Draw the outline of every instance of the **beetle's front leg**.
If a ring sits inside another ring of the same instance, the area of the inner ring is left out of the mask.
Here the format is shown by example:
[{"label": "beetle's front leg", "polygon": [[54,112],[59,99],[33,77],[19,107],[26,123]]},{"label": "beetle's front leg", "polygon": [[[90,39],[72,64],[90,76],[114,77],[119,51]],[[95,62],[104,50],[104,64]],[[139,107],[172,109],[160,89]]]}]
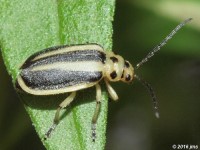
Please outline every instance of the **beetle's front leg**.
[{"label": "beetle's front leg", "polygon": [[95,142],[96,136],[96,124],[100,110],[101,100],[101,88],[99,84],[96,84],[96,106],[94,114],[92,120],[92,138],[93,142]]},{"label": "beetle's front leg", "polygon": [[64,108],[70,104],[74,99],[76,95],[76,92],[73,92],[63,101],[62,102],[57,109],[54,119],[53,124],[50,129],[46,132],[45,137],[45,139],[49,138],[51,134],[51,132],[55,129],[57,124],[59,123],[60,115],[60,110]]},{"label": "beetle's front leg", "polygon": [[118,96],[114,89],[112,87],[109,83],[107,79],[104,79],[104,81],[105,81],[108,92],[111,99],[115,101],[118,100]]}]

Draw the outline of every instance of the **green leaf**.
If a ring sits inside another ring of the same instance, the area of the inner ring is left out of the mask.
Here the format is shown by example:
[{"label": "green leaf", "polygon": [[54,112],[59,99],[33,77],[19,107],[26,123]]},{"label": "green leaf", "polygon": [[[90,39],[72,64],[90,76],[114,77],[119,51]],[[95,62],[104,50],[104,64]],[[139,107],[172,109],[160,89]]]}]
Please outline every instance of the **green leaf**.
[{"label": "green leaf", "polygon": [[[30,56],[36,52],[49,47],[66,44],[74,44],[97,43],[103,46],[105,50],[111,50],[112,44],[112,24],[114,12],[114,0],[80,0],[76,1],[70,0],[63,0],[51,1],[53,0],[41,1],[38,0],[34,1],[18,0],[12,1],[2,0],[0,7],[0,16],[1,20],[0,25],[0,37],[2,54],[7,70],[12,77],[13,83],[15,83],[19,70],[20,65]],[[95,108],[95,88],[90,88],[77,93],[78,95],[75,100],[67,109],[62,111],[61,120],[57,127],[50,138],[42,142],[48,150],[61,150],[72,149],[76,150],[81,149],[104,149],[106,136],[105,138],[107,111],[107,94],[103,91],[102,105],[97,124],[97,138],[95,143],[92,142],[91,135],[91,121]],[[45,132],[49,129],[53,122],[54,115],[59,104],[66,98],[67,94],[52,96],[36,96],[25,94],[20,94],[20,98],[25,104],[26,109],[40,138],[44,137]]]}]

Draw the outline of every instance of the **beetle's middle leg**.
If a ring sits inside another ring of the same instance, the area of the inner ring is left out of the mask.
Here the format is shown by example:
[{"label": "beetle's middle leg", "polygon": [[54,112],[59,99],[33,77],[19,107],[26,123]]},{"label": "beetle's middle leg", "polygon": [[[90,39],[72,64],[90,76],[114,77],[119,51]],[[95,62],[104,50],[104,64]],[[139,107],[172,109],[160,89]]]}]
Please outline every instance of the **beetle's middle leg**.
[{"label": "beetle's middle leg", "polygon": [[51,132],[54,130],[59,121],[60,117],[60,110],[64,108],[70,104],[74,99],[76,95],[76,92],[72,92],[64,101],[61,102],[63,103],[60,103],[59,107],[58,107],[55,115],[53,124],[50,129],[46,132],[45,137],[45,139],[50,137]]},{"label": "beetle's middle leg", "polygon": [[95,142],[96,136],[96,124],[100,110],[101,100],[101,88],[99,84],[96,84],[96,106],[94,114],[92,120],[92,138],[93,142]]}]

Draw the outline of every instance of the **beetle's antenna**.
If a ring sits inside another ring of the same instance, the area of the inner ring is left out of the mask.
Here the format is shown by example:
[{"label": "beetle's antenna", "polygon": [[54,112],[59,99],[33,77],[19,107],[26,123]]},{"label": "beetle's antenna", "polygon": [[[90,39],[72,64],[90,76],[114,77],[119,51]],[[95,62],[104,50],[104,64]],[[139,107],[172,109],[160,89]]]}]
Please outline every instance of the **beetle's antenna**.
[{"label": "beetle's antenna", "polygon": [[159,117],[158,104],[157,100],[156,95],[151,85],[137,75],[135,73],[134,77],[139,81],[146,87],[152,98],[153,106],[155,113],[155,115],[158,119]]},{"label": "beetle's antenna", "polygon": [[160,50],[160,48],[164,46],[167,42],[169,40],[175,35],[177,31],[181,29],[184,25],[192,20],[192,18],[189,18],[187,19],[181,23],[177,26],[176,27],[174,30],[172,30],[170,34],[160,43],[151,51],[150,51],[146,57],[140,62],[136,65],[136,69],[137,69],[150,59],[153,55],[154,57],[154,54]]}]

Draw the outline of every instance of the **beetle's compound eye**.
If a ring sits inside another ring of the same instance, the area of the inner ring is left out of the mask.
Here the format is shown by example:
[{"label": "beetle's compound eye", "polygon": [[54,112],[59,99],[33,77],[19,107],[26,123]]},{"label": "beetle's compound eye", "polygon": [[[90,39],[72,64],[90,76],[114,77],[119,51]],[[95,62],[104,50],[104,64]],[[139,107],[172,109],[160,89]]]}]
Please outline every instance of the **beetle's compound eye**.
[{"label": "beetle's compound eye", "polygon": [[131,79],[131,78],[130,74],[127,74],[125,78],[125,79],[128,83]]}]

